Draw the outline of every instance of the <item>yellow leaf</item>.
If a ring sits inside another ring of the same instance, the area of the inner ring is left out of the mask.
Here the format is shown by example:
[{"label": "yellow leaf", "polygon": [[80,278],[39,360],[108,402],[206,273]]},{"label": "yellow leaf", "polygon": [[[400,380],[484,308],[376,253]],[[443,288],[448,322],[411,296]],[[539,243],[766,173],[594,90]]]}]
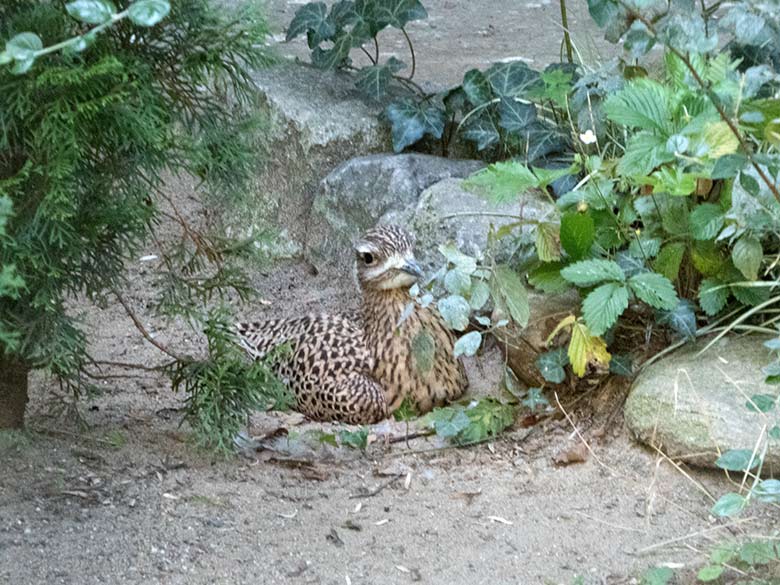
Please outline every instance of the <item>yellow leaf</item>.
[{"label": "yellow leaf", "polygon": [[713,159],[719,158],[725,155],[737,153],[739,145],[739,141],[725,122],[719,121],[707,125],[704,132],[704,138],[710,149],[709,157]]},{"label": "yellow leaf", "polygon": [[572,327],[571,335],[571,339],[568,350],[568,355],[573,371],[578,377],[582,377],[586,370],[587,365],[591,363],[600,363],[606,366],[609,364],[611,357],[602,338],[592,335],[586,325],[581,322],[575,322]]},{"label": "yellow leaf", "polygon": [[575,322],[576,318],[574,315],[570,315],[562,320],[561,320],[546,340],[546,344],[549,345],[556,335],[563,329],[571,325]]}]

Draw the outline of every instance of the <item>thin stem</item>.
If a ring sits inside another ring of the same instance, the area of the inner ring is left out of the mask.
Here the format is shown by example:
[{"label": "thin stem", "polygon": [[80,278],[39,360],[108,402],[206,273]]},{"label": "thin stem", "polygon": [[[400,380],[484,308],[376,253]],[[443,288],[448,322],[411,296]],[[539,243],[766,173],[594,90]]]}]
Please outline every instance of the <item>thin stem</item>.
[{"label": "thin stem", "polygon": [[377,62],[373,56],[366,50],[364,46],[360,45],[360,50],[367,56],[371,63],[375,66]]},{"label": "thin stem", "polygon": [[184,357],[177,354],[153,338],[152,336],[144,326],[133,310],[119,292],[114,289],[113,292],[116,297],[125,310],[125,311],[132,321],[136,328],[147,341],[156,347],[161,351],[178,361],[187,361]]},{"label": "thin stem", "polygon": [[373,38],[375,49],[375,53],[374,62],[376,65],[379,61],[379,48],[378,39],[376,35]]},{"label": "thin stem", "polygon": [[571,40],[569,32],[567,13],[566,4],[566,0],[560,0],[561,23],[564,30],[564,43],[566,48],[567,58],[569,63],[573,64],[573,53]]},{"label": "thin stem", "polygon": [[411,57],[411,70],[409,76],[406,78],[411,81],[415,75],[416,67],[416,59],[414,50],[413,45],[409,36],[405,29],[402,26],[401,31],[405,38],[410,51]]}]

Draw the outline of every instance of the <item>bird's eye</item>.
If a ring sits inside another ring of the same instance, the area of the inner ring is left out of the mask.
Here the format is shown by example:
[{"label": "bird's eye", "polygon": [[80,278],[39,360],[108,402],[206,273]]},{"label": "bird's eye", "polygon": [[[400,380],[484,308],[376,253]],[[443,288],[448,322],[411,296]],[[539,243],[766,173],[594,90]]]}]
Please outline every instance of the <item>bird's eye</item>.
[{"label": "bird's eye", "polygon": [[362,258],[365,264],[368,265],[372,264],[374,262],[374,258],[372,254],[367,252],[362,254]]}]

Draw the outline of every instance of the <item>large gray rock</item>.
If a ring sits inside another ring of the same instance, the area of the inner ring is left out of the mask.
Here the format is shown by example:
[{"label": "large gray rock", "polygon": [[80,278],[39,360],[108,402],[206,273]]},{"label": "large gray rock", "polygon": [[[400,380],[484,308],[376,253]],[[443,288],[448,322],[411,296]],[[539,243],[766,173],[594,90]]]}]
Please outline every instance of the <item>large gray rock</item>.
[{"label": "large gray rock", "polygon": [[[770,430],[778,418],[747,410],[746,405],[748,398],[756,394],[778,395],[778,387],[765,384],[761,369],[769,360],[768,352],[761,344],[766,340],[756,336],[739,338],[725,338],[702,355],[697,354],[704,346],[704,342],[688,347],[646,368],[634,383],[624,409],[625,421],[631,431],[643,442],[662,448],[668,455],[699,465],[712,467],[719,454],[732,449],[753,449],[760,437],[766,423]],[[770,439],[765,466],[780,467],[780,441]]]},{"label": "large gray rock", "polygon": [[300,244],[304,243],[314,195],[322,178],[345,160],[360,155],[391,150],[392,144],[389,130],[377,117],[383,105],[366,102],[354,87],[354,78],[348,74],[321,70],[300,64],[287,63],[259,71],[255,79],[262,105],[267,114],[271,128],[267,160],[262,162],[256,185],[257,205],[251,211],[253,217],[243,219],[260,227],[275,226],[286,230],[291,240]]},{"label": "large gray rock", "polygon": [[[409,226],[417,237],[417,249],[420,260],[427,265],[440,263],[442,259],[437,249],[442,243],[453,242],[465,253],[477,256],[485,251],[491,224],[495,228],[518,222],[521,212],[524,219],[554,218],[556,211],[551,201],[538,191],[528,191],[513,202],[496,205],[465,189],[462,180],[451,178],[436,183],[422,193],[416,205],[408,207],[400,213],[385,216],[384,221],[395,221]],[[524,226],[523,231],[527,233],[533,226]],[[509,240],[505,240],[505,245],[510,244]]]},{"label": "large gray rock", "polygon": [[406,226],[416,212],[421,195],[425,189],[443,179],[451,177],[466,177],[485,165],[479,161],[455,160],[420,154],[405,154],[397,155],[384,154],[358,157],[344,162],[322,180],[313,203],[306,245],[306,257],[316,265],[329,265],[341,272],[350,271],[354,258],[347,252],[360,234],[378,223],[400,223]]}]

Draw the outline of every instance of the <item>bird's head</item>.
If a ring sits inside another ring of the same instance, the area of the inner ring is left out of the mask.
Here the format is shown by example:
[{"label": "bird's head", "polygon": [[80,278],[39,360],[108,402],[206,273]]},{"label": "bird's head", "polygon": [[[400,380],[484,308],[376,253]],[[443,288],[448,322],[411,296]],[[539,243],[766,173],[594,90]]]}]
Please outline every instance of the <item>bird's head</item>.
[{"label": "bird's head", "polygon": [[387,290],[411,287],[422,275],[422,271],[414,257],[413,250],[415,242],[413,236],[397,225],[382,225],[370,230],[364,234],[355,246],[357,274],[361,289]]}]

